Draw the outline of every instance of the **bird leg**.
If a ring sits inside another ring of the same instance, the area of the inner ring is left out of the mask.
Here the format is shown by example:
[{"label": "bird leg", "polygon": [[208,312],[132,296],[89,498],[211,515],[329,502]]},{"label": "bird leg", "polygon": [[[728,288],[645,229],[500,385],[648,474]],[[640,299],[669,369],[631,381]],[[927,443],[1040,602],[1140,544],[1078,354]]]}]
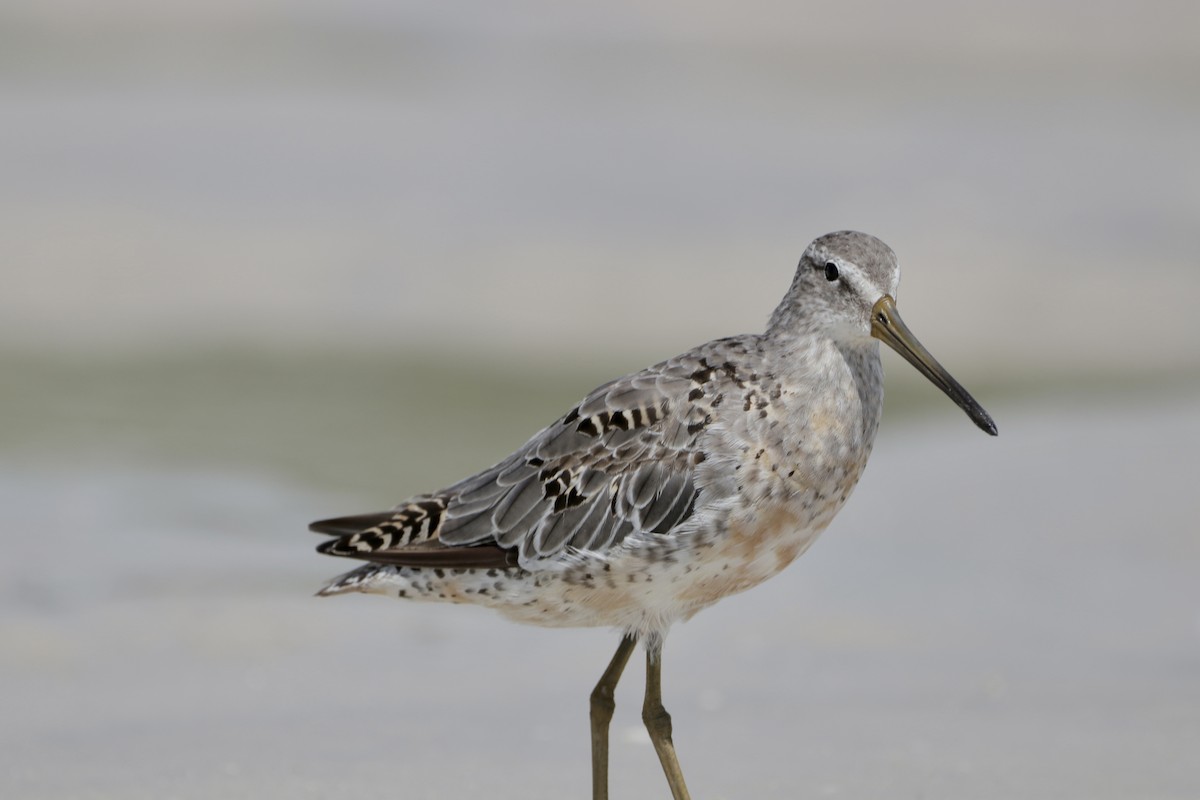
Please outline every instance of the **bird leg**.
[{"label": "bird leg", "polygon": [[672,728],[671,717],[662,704],[661,695],[661,661],[662,637],[651,637],[646,644],[647,657],[646,668],[646,690],[643,708],[643,719],[664,771],[674,800],[691,800],[676,754],[672,739]]},{"label": "bird leg", "polygon": [[590,696],[592,757],[593,800],[608,800],[609,725],[615,708],[614,691],[637,641],[636,634],[627,634],[622,639],[614,655]]}]

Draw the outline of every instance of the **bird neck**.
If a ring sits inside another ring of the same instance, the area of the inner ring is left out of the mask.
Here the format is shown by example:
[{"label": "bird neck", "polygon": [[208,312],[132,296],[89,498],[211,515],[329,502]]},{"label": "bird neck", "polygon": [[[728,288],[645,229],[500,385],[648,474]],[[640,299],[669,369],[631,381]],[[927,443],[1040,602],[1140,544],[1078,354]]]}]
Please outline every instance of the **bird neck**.
[{"label": "bird neck", "polygon": [[863,441],[868,442],[873,439],[881,416],[883,389],[883,373],[877,341],[871,340],[840,341],[823,334],[802,335],[790,330],[787,335],[774,338],[772,347],[774,372],[790,385],[803,386],[814,396],[842,397],[859,411],[855,413],[861,419]]},{"label": "bird neck", "polygon": [[766,337],[786,346],[789,340],[799,340],[814,337],[828,337],[839,341],[846,340],[854,344],[865,344],[870,338],[855,330],[845,311],[840,312],[814,296],[814,289],[804,275],[798,273],[784,297],[770,317],[766,331]]}]

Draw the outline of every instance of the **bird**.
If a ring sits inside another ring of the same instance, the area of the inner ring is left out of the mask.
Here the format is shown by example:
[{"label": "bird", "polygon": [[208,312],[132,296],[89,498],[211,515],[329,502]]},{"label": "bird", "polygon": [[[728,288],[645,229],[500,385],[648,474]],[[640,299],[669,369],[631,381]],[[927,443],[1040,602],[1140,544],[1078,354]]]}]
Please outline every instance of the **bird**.
[{"label": "bird", "polygon": [[747,590],[779,573],[808,548],[844,505],[863,472],[880,422],[884,385],[878,342],[889,345],[947,395],[988,435],[998,434],[993,419],[926,349],[901,319],[895,302],[901,272],[894,251],[878,238],[854,230],[818,236],[803,252],[791,283],[763,332],[717,339],[644,369],[602,384],[499,463],[443,489],[413,497],[390,510],[312,522],[311,530],[330,536],[317,551],[366,562],[328,582],[317,594],[325,596],[355,592],[489,607],[518,622],[553,627],[606,627],[621,632],[620,644],[590,695],[592,800],[608,800],[608,735],[617,683],[639,641],[647,654],[643,717],[674,800],[690,798],[674,745],[671,717],[662,703],[661,669],[664,638],[671,627],[729,595]]}]

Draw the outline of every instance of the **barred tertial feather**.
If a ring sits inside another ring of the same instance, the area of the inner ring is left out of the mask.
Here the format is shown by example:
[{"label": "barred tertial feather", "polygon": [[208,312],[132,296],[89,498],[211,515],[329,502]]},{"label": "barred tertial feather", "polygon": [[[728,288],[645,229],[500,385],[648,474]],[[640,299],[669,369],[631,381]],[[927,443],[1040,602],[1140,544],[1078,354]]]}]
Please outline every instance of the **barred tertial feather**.
[{"label": "barred tertial feather", "polygon": [[309,526],[316,532],[337,534],[341,537],[325,543],[318,549],[323,553],[359,557],[363,555],[428,541],[436,537],[446,506],[445,498],[436,496],[420,496],[392,511],[375,514],[358,515],[322,521]]}]

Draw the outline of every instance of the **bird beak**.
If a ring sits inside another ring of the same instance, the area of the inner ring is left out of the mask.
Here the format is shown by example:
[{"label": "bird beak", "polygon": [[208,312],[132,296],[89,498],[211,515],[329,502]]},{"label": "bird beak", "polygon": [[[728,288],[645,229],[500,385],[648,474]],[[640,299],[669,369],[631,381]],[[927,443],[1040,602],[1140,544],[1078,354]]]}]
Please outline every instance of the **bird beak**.
[{"label": "bird beak", "polygon": [[919,341],[899,316],[894,299],[888,295],[884,295],[875,303],[872,313],[872,336],[884,342],[897,352],[954,401],[974,422],[978,427],[993,436],[997,435],[997,428],[991,417],[974,399],[937,361]]}]

